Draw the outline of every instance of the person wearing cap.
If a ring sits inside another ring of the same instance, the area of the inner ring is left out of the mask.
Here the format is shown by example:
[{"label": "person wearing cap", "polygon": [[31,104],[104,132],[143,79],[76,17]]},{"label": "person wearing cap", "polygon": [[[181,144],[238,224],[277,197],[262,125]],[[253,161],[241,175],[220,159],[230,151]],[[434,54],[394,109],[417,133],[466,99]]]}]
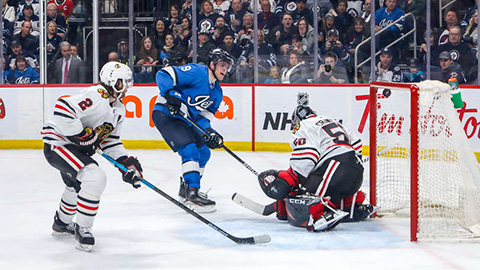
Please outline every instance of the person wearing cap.
[{"label": "person wearing cap", "polygon": [[[210,32],[206,29],[201,29],[199,33],[198,33],[197,54],[197,63],[202,63],[206,65],[208,62],[208,58],[209,52],[216,48],[216,46],[211,42],[210,41]],[[189,62],[193,62],[193,48],[190,48],[189,55],[188,54]]]},{"label": "person wearing cap", "polygon": [[19,34],[21,31],[22,25],[24,21],[28,21],[31,23],[32,27],[31,34],[37,38],[40,34],[40,19],[36,14],[35,16],[34,11],[32,5],[26,4],[23,9],[23,13],[20,15],[18,17],[14,24],[14,34]]},{"label": "person wearing cap", "polygon": [[442,70],[442,78],[441,80],[446,83],[448,83],[448,80],[452,77],[456,77],[459,84],[463,84],[467,83],[467,81],[464,73],[460,65],[454,61],[453,60],[450,53],[448,51],[444,51],[439,54],[439,60],[440,66]]},{"label": "person wearing cap", "polygon": [[262,30],[267,36],[271,30],[275,27],[281,23],[278,14],[272,12],[270,2],[267,0],[261,0],[260,2],[261,10],[262,10],[258,15],[258,29]]},{"label": "person wearing cap", "polygon": [[28,65],[37,70],[39,70],[39,64],[36,57],[35,57],[33,53],[27,50],[23,50],[23,48],[21,44],[17,39],[13,39],[10,44],[11,52],[8,56],[10,69],[13,69],[15,66],[15,62],[17,57],[21,55],[24,56]]},{"label": "person wearing cap", "polygon": [[[462,41],[462,32],[459,26],[452,26],[450,30],[447,43],[437,47],[436,52],[437,56],[438,54],[444,51],[448,51],[453,61],[459,64],[462,69],[467,77],[466,79],[468,82],[473,81],[476,77],[477,73],[474,67],[477,65],[476,57],[473,51],[468,44]],[[438,65],[438,62],[434,60],[439,59],[440,58],[433,58],[433,64]]]},{"label": "person wearing cap", "polygon": [[[395,65],[392,60],[393,60],[392,51],[390,48],[385,48],[381,50],[380,60],[375,67],[375,81],[390,82],[403,82],[403,74],[399,66]],[[372,81],[372,78],[369,79]]]},{"label": "person wearing cap", "polygon": [[333,28],[328,31],[327,36],[327,40],[325,41],[325,45],[321,47],[320,52],[320,59],[324,62],[324,56],[327,52],[331,52],[335,54],[337,58],[341,65],[347,68],[351,66],[351,58],[348,52],[348,48],[340,41],[339,32],[338,30]]},{"label": "person wearing cap", "polygon": [[[19,1],[18,0],[17,10],[17,14],[21,14],[23,13],[23,9],[28,5],[32,6],[33,10],[35,15],[40,16],[40,5],[38,0],[21,0],[23,1]],[[3,1],[13,2],[17,2],[17,1],[11,1],[5,0]]]},{"label": "person wearing cap", "polygon": [[319,42],[322,43],[323,46],[327,38],[328,33],[331,29],[335,29],[335,22],[334,15],[329,12],[328,12],[323,20],[323,24],[321,28],[321,30],[319,34]]},{"label": "person wearing cap", "polygon": [[266,39],[268,42],[272,44],[277,54],[281,54],[280,47],[284,44],[291,44],[291,41],[294,34],[298,34],[296,27],[293,26],[293,18],[291,12],[285,12],[282,17],[282,24],[275,27],[270,32]]},{"label": "person wearing cap", "polygon": [[223,43],[218,47],[230,53],[235,59],[237,62],[237,60],[240,56],[242,53],[242,49],[238,44],[234,43],[234,36],[233,32],[229,31],[227,31],[224,35]]},{"label": "person wearing cap", "polygon": [[414,58],[413,58],[409,60],[409,72],[408,76],[403,76],[404,82],[420,82],[426,80],[426,77],[424,73],[421,69],[421,67],[418,59]]},{"label": "person wearing cap", "polygon": [[[128,41],[125,39],[121,39],[117,45],[117,51],[119,59],[118,62],[128,65],[129,57],[129,48]],[[133,61],[135,62],[135,55]]]}]

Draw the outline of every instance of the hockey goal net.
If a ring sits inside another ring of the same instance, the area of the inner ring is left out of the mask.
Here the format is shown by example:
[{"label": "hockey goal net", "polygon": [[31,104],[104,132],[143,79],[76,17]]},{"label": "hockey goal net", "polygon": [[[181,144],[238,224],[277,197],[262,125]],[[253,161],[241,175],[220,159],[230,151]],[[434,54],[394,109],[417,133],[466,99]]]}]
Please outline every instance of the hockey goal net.
[{"label": "hockey goal net", "polygon": [[480,237],[480,168],[475,156],[468,143],[466,136],[450,98],[450,88],[448,84],[436,81],[427,81],[417,84],[401,84],[373,82],[370,87],[370,201],[379,208],[379,216],[391,213],[399,215],[410,214],[411,240],[438,238],[459,238]]}]

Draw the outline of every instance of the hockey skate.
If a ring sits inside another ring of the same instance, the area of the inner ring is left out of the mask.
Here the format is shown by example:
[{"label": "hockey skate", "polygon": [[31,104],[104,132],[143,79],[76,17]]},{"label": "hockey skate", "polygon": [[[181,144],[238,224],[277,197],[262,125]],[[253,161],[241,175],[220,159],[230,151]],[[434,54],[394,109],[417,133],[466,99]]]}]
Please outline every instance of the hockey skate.
[{"label": "hockey skate", "polygon": [[329,209],[327,209],[323,215],[318,218],[319,219],[314,220],[312,216],[310,214],[310,218],[306,228],[307,228],[308,231],[318,232],[323,231],[330,230],[337,226],[344,217],[348,215],[348,213],[340,210],[333,211]]},{"label": "hockey skate", "polygon": [[83,251],[89,252],[92,250],[94,243],[95,245],[95,240],[90,227],[81,227],[77,225],[75,228],[75,238],[77,242],[76,248]]},{"label": "hockey skate", "polygon": [[58,215],[58,212],[56,212],[54,217],[54,221],[52,226],[52,230],[53,230],[51,234],[53,236],[72,236],[75,234],[75,230],[76,224],[73,222],[68,223],[68,224],[61,221]]},{"label": "hockey skate", "polygon": [[[378,209],[374,206],[370,204],[354,204],[356,205],[352,208],[354,209],[348,208],[344,208],[343,210],[349,213],[348,214],[348,215],[343,218],[342,222],[357,222],[366,220],[376,213]],[[351,212],[353,209],[353,213]]]},{"label": "hockey skate", "polygon": [[188,184],[183,181],[183,178],[180,178],[180,187],[178,195],[179,195],[179,200],[185,205],[196,212],[203,213],[213,212],[216,211],[216,205],[215,201],[208,199],[208,194],[201,192],[196,188],[188,188]]}]

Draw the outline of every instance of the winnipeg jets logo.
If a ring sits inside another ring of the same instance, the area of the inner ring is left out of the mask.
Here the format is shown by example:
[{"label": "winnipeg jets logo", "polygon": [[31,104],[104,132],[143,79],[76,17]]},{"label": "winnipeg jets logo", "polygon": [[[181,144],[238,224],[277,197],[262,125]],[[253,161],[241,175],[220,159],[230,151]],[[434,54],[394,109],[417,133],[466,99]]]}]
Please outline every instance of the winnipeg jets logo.
[{"label": "winnipeg jets logo", "polygon": [[213,102],[214,101],[209,100],[210,96],[208,95],[198,95],[200,96],[196,96],[192,102],[192,97],[188,97],[187,100],[188,105],[192,107],[195,107],[197,110],[202,111],[208,108]]}]

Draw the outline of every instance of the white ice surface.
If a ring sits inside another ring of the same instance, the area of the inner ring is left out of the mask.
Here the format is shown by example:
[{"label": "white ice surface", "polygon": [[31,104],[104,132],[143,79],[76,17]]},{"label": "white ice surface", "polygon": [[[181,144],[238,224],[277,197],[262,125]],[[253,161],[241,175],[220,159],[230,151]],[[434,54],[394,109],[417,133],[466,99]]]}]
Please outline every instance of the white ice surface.
[{"label": "white ice surface", "polygon": [[[230,199],[235,191],[262,203],[272,202],[261,191],[254,175],[224,151],[214,151],[202,182],[202,190],[212,189],[208,195],[217,201],[217,211],[203,216],[234,236],[241,237],[269,234],[273,240],[269,243],[257,246],[239,246],[170,202],[146,186],[136,190],[121,180],[120,173],[101,156],[95,157],[107,174],[108,184],[102,197],[93,232],[96,238],[96,244],[91,254],[76,250],[73,237],[55,238],[50,235],[54,212],[57,208],[63,187],[59,173],[47,164],[41,150],[0,150],[0,269],[223,269],[417,269],[480,269],[480,244],[468,242],[429,242],[409,243],[408,219],[382,218],[360,223],[341,224],[333,231],[321,233],[310,233],[277,220],[274,216],[263,217],[234,204]],[[130,150],[130,154],[137,156],[143,165],[145,179],[176,198],[179,183],[180,167],[179,157],[168,150]],[[273,168],[283,169],[288,167],[289,153],[235,152],[257,171]]]}]

